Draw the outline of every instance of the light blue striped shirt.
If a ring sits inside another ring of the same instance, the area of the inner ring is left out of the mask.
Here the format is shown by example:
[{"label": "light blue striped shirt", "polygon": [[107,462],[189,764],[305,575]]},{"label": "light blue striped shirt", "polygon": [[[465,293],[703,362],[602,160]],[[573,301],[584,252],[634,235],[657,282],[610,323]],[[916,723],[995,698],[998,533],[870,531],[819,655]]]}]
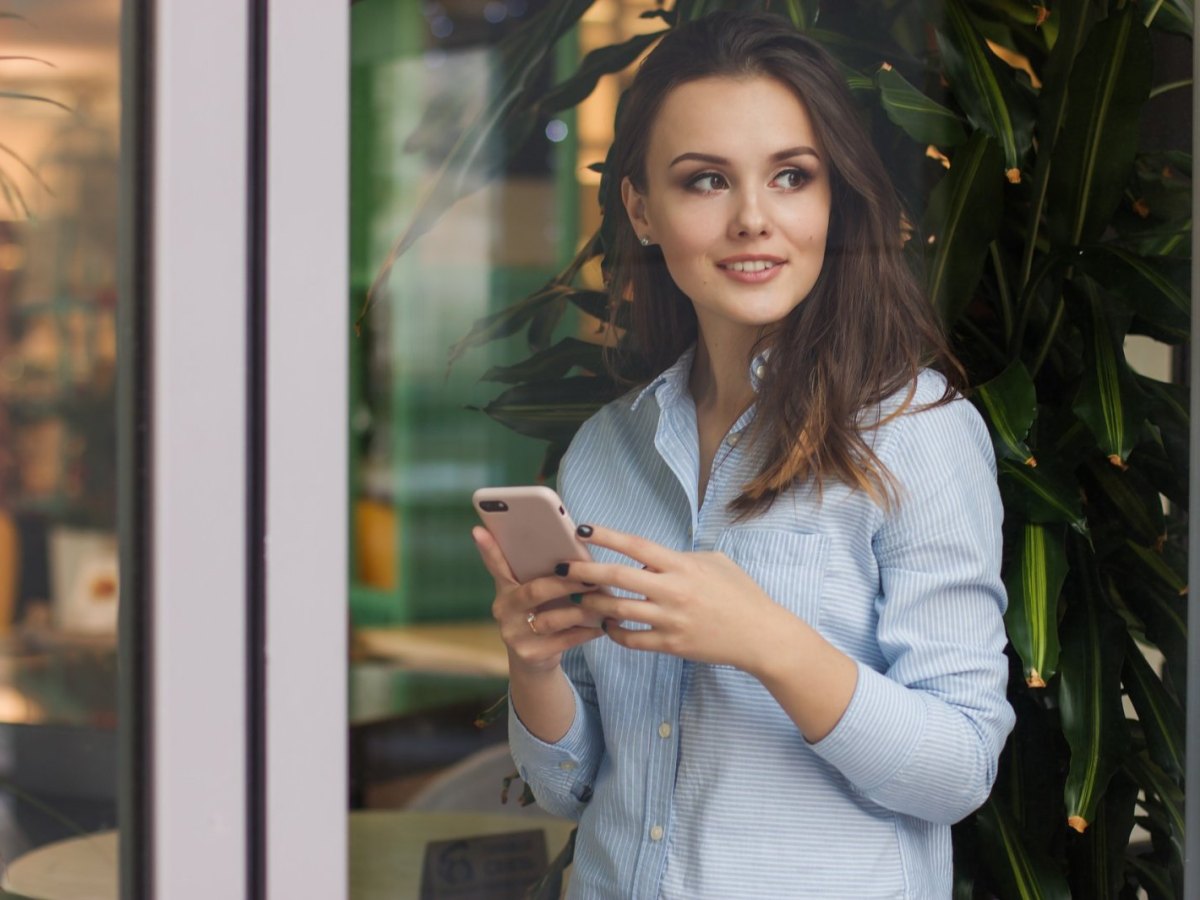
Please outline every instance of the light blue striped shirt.
[{"label": "light blue striped shirt", "polygon": [[[821,741],[810,744],[759,681],[737,669],[626,649],[602,637],[564,654],[563,666],[576,691],[575,717],[568,733],[553,746],[537,739],[510,713],[510,743],[518,768],[546,810],[580,821],[569,895],[573,898],[949,898],[952,882],[950,826],[983,803],[991,789],[1001,748],[1015,720],[1005,697],[1004,587],[1000,577],[1001,517],[993,451],[983,419],[965,399],[896,418],[868,434],[879,457],[901,485],[900,504],[887,515],[861,491],[827,482],[821,502],[809,486],[790,489],[764,514],[736,524],[727,506],[762,465],[761,452],[738,439],[755,414],[752,407],[731,429],[714,460],[703,507],[697,506],[699,454],[695,408],[687,387],[694,349],[645,388],[609,404],[583,426],[563,461],[559,482],[563,498],[576,522],[605,525],[683,550],[718,550],[740,565],[771,598],[805,620],[858,664],[858,684],[840,723]],[[927,370],[919,377],[914,403],[927,403],[942,395],[944,379]],[[629,560],[603,548],[592,548],[598,561]]]}]

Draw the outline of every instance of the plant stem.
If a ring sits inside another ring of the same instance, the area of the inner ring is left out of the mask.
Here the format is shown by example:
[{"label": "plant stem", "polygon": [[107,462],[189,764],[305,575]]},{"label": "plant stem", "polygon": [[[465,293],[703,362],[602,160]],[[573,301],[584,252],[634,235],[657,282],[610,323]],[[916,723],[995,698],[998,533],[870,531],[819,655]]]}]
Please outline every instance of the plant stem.
[{"label": "plant stem", "polygon": [[1060,295],[1050,326],[1046,331],[1045,337],[1030,370],[1030,379],[1035,379],[1047,356],[1061,324],[1065,311],[1065,302]]},{"label": "plant stem", "polygon": [[1008,359],[1003,352],[983,331],[979,326],[966,317],[961,317],[958,324],[971,333],[972,337],[990,354],[997,363],[1003,366],[1008,363]]},{"label": "plant stem", "polygon": [[996,241],[992,241],[989,245],[989,251],[992,263],[996,273],[997,283],[999,291],[1000,309],[1006,344],[1011,342],[1013,325],[1011,299],[1007,279]]},{"label": "plant stem", "polygon": [[1144,26],[1148,28],[1151,24],[1163,4],[1163,0],[1156,0],[1155,4],[1149,11],[1143,21]]},{"label": "plant stem", "polygon": [[1192,85],[1193,81],[1191,78],[1163,84],[1152,89],[1148,95],[1148,99],[1154,98],[1175,89]]},{"label": "plant stem", "polygon": [[1019,357],[1032,306],[1034,302],[1037,290],[1046,277],[1054,268],[1058,261],[1056,254],[1051,254],[1046,257],[1038,271],[1023,288],[1018,302],[1019,312],[1019,317],[1010,342],[1010,358],[1015,359]]}]

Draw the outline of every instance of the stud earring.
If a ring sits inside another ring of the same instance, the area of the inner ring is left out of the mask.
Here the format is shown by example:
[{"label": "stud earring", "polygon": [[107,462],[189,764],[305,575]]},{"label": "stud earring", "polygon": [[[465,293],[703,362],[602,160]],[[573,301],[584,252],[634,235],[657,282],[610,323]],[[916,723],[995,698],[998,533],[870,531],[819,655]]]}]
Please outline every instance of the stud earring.
[{"label": "stud earring", "polygon": [[650,243],[650,240],[648,236],[643,235],[639,237],[639,241],[640,245],[644,247],[648,247]]}]

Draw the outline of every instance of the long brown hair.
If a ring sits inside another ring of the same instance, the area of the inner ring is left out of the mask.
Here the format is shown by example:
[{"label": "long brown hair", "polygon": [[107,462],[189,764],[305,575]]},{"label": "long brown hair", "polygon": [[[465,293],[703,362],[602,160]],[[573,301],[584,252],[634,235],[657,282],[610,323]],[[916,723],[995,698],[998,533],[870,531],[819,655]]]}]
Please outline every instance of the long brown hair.
[{"label": "long brown hair", "polygon": [[[806,108],[830,164],[831,208],[824,265],[812,290],[769,336],[770,361],[758,394],[752,438],[768,450],[762,468],[730,506],[744,516],[764,510],[788,487],[812,479],[819,491],[827,477],[862,489],[887,509],[895,497],[894,481],[863,435],[883,423],[862,415],[905,387],[904,402],[882,422],[910,408],[920,368],[934,368],[947,376],[947,390],[933,405],[950,401],[966,377],[950,350],[933,308],[903,257],[901,203],[870,140],[842,75],[826,52],[783,19],[770,14],[719,12],[672,30],[645,59],[623,99],[605,173],[606,191],[617,191],[626,176],[642,194],[647,188],[645,165],[651,128],[666,96],[678,85],[708,77],[770,77],[791,88]],[[674,284],[658,247],[642,247],[622,207],[606,201],[612,236],[607,257],[613,324],[624,299],[632,299],[629,332],[609,361],[614,374],[644,378],[662,371],[698,338],[697,320],[690,299]]]}]

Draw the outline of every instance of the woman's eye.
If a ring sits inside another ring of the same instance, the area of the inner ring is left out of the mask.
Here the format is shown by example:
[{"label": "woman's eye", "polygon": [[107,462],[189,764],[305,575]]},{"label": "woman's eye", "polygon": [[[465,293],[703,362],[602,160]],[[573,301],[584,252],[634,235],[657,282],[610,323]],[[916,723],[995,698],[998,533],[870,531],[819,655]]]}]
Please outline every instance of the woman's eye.
[{"label": "woman's eye", "polygon": [[781,171],[773,180],[785,189],[797,189],[802,187],[810,181],[812,177],[809,173],[802,169],[796,168],[791,168]]},{"label": "woman's eye", "polygon": [[709,193],[726,188],[728,184],[722,175],[715,173],[701,173],[688,181],[688,187],[703,193]]}]

